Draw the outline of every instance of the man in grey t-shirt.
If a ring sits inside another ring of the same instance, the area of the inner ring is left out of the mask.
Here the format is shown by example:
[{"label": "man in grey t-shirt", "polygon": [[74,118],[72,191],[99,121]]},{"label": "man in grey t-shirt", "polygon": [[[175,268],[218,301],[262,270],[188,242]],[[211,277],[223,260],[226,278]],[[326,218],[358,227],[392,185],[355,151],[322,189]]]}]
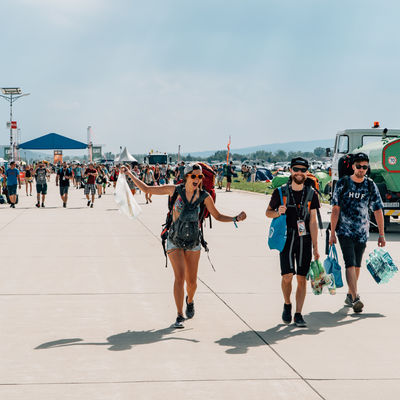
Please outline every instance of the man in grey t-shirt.
[{"label": "man in grey t-shirt", "polygon": [[40,208],[40,195],[42,195],[42,202],[41,206],[44,207],[45,197],[47,193],[47,183],[46,176],[49,172],[45,167],[43,162],[40,162],[36,168],[34,172],[34,173],[36,180],[37,200],[36,207]]}]

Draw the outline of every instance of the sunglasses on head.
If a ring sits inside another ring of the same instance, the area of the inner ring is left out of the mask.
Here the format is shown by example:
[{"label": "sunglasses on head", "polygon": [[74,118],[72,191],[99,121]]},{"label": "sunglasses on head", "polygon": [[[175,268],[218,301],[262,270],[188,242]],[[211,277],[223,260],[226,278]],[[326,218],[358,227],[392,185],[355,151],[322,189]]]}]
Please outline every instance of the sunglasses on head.
[{"label": "sunglasses on head", "polygon": [[190,179],[195,179],[197,178],[201,180],[202,178],[203,180],[203,176],[202,174],[196,175],[197,174],[192,174],[188,176],[192,178]]},{"label": "sunglasses on head", "polygon": [[303,167],[292,167],[292,170],[295,172],[300,172],[305,173],[307,172],[307,168]]},{"label": "sunglasses on head", "polygon": [[356,164],[356,168],[359,169],[367,170],[368,169],[368,165],[364,165]]}]

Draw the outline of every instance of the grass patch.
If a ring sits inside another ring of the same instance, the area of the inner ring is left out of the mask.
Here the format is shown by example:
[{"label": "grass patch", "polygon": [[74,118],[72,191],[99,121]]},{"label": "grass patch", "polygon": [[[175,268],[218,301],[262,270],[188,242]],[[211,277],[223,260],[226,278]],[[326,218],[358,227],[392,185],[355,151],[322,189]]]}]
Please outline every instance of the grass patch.
[{"label": "grass patch", "polygon": [[[232,178],[232,182],[231,187],[232,190],[241,190],[259,193],[267,194],[271,194],[275,189],[271,187],[271,183],[261,182],[249,182],[245,181],[241,176],[237,178]],[[320,199],[321,203],[330,204],[329,197],[328,195],[323,195]],[[226,187],[226,178],[224,178],[223,183],[223,187]]]},{"label": "grass patch", "polygon": [[[243,179],[244,178],[239,177],[237,178],[232,178],[231,190],[232,189],[233,190],[237,189],[238,190],[242,190],[259,193],[268,194],[272,194],[272,193],[274,189],[272,188],[270,183],[260,182],[248,182]],[[226,178],[224,178],[223,183],[223,187],[226,187]]]}]

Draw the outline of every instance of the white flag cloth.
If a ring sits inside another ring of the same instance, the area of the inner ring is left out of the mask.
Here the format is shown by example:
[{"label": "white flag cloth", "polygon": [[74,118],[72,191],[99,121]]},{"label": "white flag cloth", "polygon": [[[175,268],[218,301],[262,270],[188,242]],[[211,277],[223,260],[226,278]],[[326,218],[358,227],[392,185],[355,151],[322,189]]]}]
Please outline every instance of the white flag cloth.
[{"label": "white flag cloth", "polygon": [[128,216],[130,218],[137,218],[142,211],[140,207],[134,198],[126,180],[125,174],[120,173],[117,180],[116,187],[114,193],[114,198],[121,212]]}]

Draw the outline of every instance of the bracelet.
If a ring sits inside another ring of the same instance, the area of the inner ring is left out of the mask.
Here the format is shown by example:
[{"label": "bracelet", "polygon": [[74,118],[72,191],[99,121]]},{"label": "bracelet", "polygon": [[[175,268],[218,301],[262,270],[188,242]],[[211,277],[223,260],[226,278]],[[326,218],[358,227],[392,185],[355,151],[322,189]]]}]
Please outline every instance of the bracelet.
[{"label": "bracelet", "polygon": [[234,224],[236,228],[238,227],[237,224],[237,220],[238,222],[237,217],[236,215],[234,218],[233,216],[233,220],[232,218]]},{"label": "bracelet", "polygon": [[386,236],[384,235],[379,234],[379,238],[380,237],[384,238]]}]

